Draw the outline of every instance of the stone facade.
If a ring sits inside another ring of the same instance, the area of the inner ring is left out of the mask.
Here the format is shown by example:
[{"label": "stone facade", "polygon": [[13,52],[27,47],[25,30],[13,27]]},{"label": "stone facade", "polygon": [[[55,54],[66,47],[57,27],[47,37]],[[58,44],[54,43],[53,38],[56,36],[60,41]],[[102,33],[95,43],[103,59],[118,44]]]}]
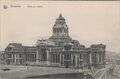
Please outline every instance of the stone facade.
[{"label": "stone facade", "polygon": [[102,44],[94,44],[87,48],[83,45],[81,45],[79,41],[75,40],[72,39],[69,35],[69,29],[64,18],[63,18],[61,14],[60,14],[58,18],[57,18],[55,23],[53,27],[53,32],[52,36],[48,39],[44,40],[38,40],[36,44],[36,46],[22,46],[22,44],[18,43],[11,43],[6,47],[5,52],[5,56],[6,64],[17,64],[32,65],[36,65],[51,66],[55,66],[64,67],[69,68],[67,67],[81,68],[86,67],[90,68],[91,66],[96,67],[104,67],[105,65],[105,50],[106,46]]}]

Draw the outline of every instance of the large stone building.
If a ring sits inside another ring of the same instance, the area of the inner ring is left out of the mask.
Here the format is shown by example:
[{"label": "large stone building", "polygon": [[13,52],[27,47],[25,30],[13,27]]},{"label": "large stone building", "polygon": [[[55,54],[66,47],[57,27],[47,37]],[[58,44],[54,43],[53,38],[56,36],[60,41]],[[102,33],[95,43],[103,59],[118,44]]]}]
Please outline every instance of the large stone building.
[{"label": "large stone building", "polygon": [[105,50],[106,46],[102,44],[94,44],[87,48],[83,45],[82,45],[78,42],[80,41],[74,40],[69,36],[69,29],[64,18],[63,18],[61,14],[60,14],[58,18],[57,18],[52,30],[53,32],[52,36],[49,39],[45,40],[38,40],[36,44],[36,46],[22,46],[22,44],[18,43],[11,43],[6,47],[5,52],[5,58],[6,64],[15,64],[32,65],[36,65],[51,66],[68,67],[88,67],[92,66],[97,67],[104,67],[105,65]]}]

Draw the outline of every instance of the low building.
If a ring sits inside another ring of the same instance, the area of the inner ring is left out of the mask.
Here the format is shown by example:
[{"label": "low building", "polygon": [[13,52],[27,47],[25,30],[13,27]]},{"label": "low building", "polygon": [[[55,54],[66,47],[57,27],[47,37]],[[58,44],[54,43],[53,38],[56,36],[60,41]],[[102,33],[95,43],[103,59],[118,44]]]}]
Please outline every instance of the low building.
[{"label": "low building", "polygon": [[94,44],[87,48],[83,45],[82,46],[78,40],[73,40],[69,35],[69,29],[64,18],[63,18],[61,14],[59,14],[61,15],[57,18],[55,23],[53,27],[53,32],[52,36],[48,39],[44,40],[38,40],[36,44],[36,46],[22,46],[22,44],[18,43],[11,43],[6,47],[5,52],[6,64],[20,64],[35,65],[52,66],[67,67],[78,67],[83,68],[81,67],[86,67],[90,68],[91,66],[98,67],[104,67],[105,65],[105,50],[106,46],[102,44]]}]

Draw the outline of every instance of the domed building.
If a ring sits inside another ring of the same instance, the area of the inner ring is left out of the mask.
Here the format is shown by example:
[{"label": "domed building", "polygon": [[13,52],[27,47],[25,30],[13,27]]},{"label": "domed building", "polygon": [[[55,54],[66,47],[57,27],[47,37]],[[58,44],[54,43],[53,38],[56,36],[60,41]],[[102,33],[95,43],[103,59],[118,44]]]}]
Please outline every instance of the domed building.
[{"label": "domed building", "polygon": [[44,40],[38,40],[36,44],[36,46],[22,46],[22,44],[16,43],[11,43],[6,47],[5,51],[6,63],[9,64],[16,64],[31,65],[54,66],[70,68],[81,68],[86,67],[90,68],[91,66],[96,67],[104,67],[105,65],[105,50],[106,46],[102,44],[94,44],[87,48],[83,45],[82,46],[78,40],[73,40],[69,35],[69,29],[63,16],[60,14],[58,18],[57,18],[53,27],[52,33],[53,32],[52,36],[48,39]]}]

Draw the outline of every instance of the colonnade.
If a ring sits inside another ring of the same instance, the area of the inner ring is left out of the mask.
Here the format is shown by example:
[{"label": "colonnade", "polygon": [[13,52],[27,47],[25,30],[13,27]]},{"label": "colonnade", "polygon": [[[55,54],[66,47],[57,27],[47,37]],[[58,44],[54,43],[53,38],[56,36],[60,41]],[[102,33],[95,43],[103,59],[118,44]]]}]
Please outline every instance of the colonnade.
[{"label": "colonnade", "polygon": [[8,58],[9,63],[18,64],[20,64],[20,60],[22,60],[21,55],[22,54],[14,53],[12,54],[7,54],[12,56],[10,57],[12,58]]},{"label": "colonnade", "polygon": [[36,62],[36,54],[34,54],[28,53],[30,54],[26,54],[26,62]]},{"label": "colonnade", "polygon": [[[103,64],[103,56],[101,52],[97,52],[95,53],[78,53],[70,54],[71,56],[70,60],[71,66],[75,65],[76,66],[81,66],[81,62],[80,64],[81,61],[83,66],[83,64],[89,65],[96,64]],[[53,64],[51,63],[55,64],[59,64],[58,63],[61,65],[64,65],[66,60],[64,59],[65,55],[64,57],[65,54],[61,53],[50,53],[49,50],[46,50],[45,54],[46,52],[46,61],[42,61],[40,60],[41,58],[41,51],[39,50],[40,51],[36,50],[36,63],[45,62],[47,63],[45,64],[51,64],[49,63]]]}]

